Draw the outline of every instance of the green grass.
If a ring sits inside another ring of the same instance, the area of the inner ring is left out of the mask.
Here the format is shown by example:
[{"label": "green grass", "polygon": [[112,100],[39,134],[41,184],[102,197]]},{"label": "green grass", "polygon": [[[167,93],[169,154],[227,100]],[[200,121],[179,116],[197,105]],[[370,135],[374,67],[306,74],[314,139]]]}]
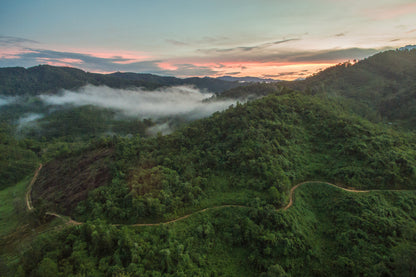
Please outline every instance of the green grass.
[{"label": "green grass", "polygon": [[17,228],[24,220],[26,216],[25,198],[25,194],[27,185],[30,180],[30,176],[24,179],[15,185],[4,189],[0,191],[0,237],[4,236],[8,234]]}]

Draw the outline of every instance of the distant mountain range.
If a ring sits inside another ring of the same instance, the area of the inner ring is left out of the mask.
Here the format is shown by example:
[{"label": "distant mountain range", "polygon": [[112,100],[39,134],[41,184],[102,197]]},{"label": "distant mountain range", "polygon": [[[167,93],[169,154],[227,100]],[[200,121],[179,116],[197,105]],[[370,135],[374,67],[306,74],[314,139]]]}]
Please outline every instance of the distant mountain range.
[{"label": "distant mountain range", "polygon": [[131,73],[123,73],[119,72],[108,74],[89,73],[79,69],[68,67],[58,67],[47,65],[40,65],[26,69],[22,67],[16,67],[0,68],[0,95],[14,96],[17,95],[35,95],[47,93],[55,93],[62,89],[77,89],[88,84],[99,86],[102,85],[114,88],[123,88],[140,87],[152,90],[161,87],[187,85],[192,85],[204,91],[219,93],[242,85],[238,81],[233,82],[212,78],[197,78],[197,77],[182,79],[174,77],[167,77],[149,74]]},{"label": "distant mountain range", "polygon": [[279,82],[282,80],[279,80],[267,78],[250,77],[250,76],[241,77],[225,76],[221,76],[223,77],[218,77],[215,79],[224,80],[222,81],[237,82],[244,83],[248,82],[253,83],[264,83]]},{"label": "distant mountain range", "polygon": [[402,47],[397,50],[401,50],[399,51],[409,50],[416,49],[416,45],[407,45],[404,47]]},{"label": "distant mountain range", "polygon": [[197,77],[186,78],[184,79],[173,77],[141,73],[123,72],[117,72],[109,74],[89,73],[77,68],[65,67],[59,67],[47,65],[41,65],[29,68],[17,67],[0,68],[0,95],[9,95],[9,96],[26,94],[31,95],[35,95],[45,93],[55,93],[62,89],[76,89],[88,84],[97,85],[103,85],[114,88],[121,88],[142,87],[151,90],[161,87],[171,86],[190,85],[194,86],[204,91],[208,91],[218,93],[243,85],[251,83],[271,83],[280,82],[280,80],[259,78],[255,77],[240,77],[224,76],[216,78],[205,77],[201,78]]}]

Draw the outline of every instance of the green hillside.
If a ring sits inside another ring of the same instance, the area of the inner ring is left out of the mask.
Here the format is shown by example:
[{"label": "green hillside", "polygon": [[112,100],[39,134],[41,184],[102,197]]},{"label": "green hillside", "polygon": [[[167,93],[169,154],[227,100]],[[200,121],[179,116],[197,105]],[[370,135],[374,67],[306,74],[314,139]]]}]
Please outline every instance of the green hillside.
[{"label": "green hillside", "polygon": [[[25,255],[17,272],[43,275],[45,271],[67,275],[85,273],[84,267],[97,274],[138,274],[150,276],[182,273],[188,275],[224,274],[228,276],[276,276],[287,273],[293,276],[335,275],[342,276],[360,275],[379,276],[411,273],[414,267],[410,258],[416,242],[414,235],[416,198],[414,193],[388,190],[415,190],[415,134],[391,130],[388,125],[377,125],[351,114],[335,101],[304,95],[288,90],[214,114],[209,118],[197,121],[171,135],[148,139],[138,137],[105,139],[97,148],[83,151],[83,161],[76,162],[77,153],[44,166],[34,186],[48,193],[48,198],[33,192],[35,207],[41,222],[48,221],[50,217],[38,211],[51,211],[63,213],[87,224],[42,236]],[[85,201],[78,197],[76,176],[89,176],[94,179],[94,172],[99,175],[102,147],[108,148],[115,147],[111,169],[112,181],[90,191]],[[353,193],[318,184],[304,185],[295,192],[295,205],[286,211],[277,210],[289,201],[288,190],[297,183],[309,180],[322,180],[363,189],[384,189],[386,192]],[[190,217],[168,225],[142,227],[122,226],[126,224],[163,222],[193,213]],[[196,212],[205,208],[231,204],[241,206],[213,208],[203,213]],[[67,200],[72,199],[79,204],[74,210]],[[80,169],[75,165],[85,163],[89,166]],[[58,186],[53,185],[58,177],[62,181]]]}]

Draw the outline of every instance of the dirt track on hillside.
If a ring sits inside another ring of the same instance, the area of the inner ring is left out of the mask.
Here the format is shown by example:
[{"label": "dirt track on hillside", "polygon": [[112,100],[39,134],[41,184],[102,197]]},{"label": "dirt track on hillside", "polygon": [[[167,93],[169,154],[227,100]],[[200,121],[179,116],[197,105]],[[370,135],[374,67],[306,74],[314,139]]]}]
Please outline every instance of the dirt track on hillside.
[{"label": "dirt track on hillside", "polygon": [[295,186],[291,188],[289,198],[289,202],[285,207],[277,209],[280,210],[286,210],[290,208],[293,204],[294,201],[293,200],[294,191],[300,186],[304,184],[311,183],[328,184],[326,185],[332,186],[336,188],[341,189],[345,191],[356,193],[366,193],[371,191],[369,190],[360,190],[350,189],[344,188],[328,182],[318,181],[307,181],[300,183]]},{"label": "dirt track on hillside", "polygon": [[149,223],[147,224],[143,223],[133,224],[130,226],[139,226],[137,227],[144,226],[155,226],[164,224],[168,224],[176,222],[187,218],[194,214],[199,213],[205,212],[209,210],[222,208],[229,207],[246,207],[248,206],[240,205],[223,205],[219,206],[216,206],[203,209],[187,215],[169,221],[157,223]]},{"label": "dirt track on hillside", "polygon": [[37,168],[33,177],[27,189],[26,196],[25,195],[26,201],[26,206],[28,210],[29,211],[33,210],[32,200],[31,195],[32,188],[37,178],[39,173],[43,166],[42,163],[41,163],[38,168]]},{"label": "dirt track on hillside", "polygon": [[[286,206],[276,209],[276,211],[284,211],[288,209],[293,205],[294,201],[294,193],[296,189],[305,184],[325,184],[346,191],[354,193],[367,193],[373,191],[381,191],[379,190],[356,190],[351,188],[347,188],[341,187],[331,183],[322,181],[305,181],[298,184],[291,188],[289,195],[289,202]],[[145,226],[157,226],[162,225],[169,224],[183,220],[195,214],[205,212],[209,210],[224,208],[229,207],[244,207],[249,208],[249,206],[239,205],[234,205],[231,204],[227,205],[223,205],[206,208],[186,215],[169,221],[154,223],[140,223],[127,225],[130,226],[140,227]],[[42,168],[42,164],[40,164],[33,177],[28,187],[26,195],[26,206],[29,211],[33,210],[31,198],[31,193],[32,187],[36,180],[39,173]],[[74,220],[67,216],[65,216],[52,212],[46,212],[46,215],[54,216],[63,220],[66,221],[65,224],[72,225],[82,225],[84,222],[79,222]],[[124,224],[114,224],[114,226],[121,226]],[[391,190],[394,191],[400,191],[398,190]]]}]

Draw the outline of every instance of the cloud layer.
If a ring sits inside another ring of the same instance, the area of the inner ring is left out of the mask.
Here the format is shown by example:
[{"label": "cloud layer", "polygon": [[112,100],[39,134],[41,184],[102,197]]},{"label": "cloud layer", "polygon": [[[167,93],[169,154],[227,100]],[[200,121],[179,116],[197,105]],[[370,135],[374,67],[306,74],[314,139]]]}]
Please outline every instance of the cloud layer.
[{"label": "cloud layer", "polygon": [[52,105],[70,105],[79,106],[90,105],[117,110],[127,116],[137,116],[143,118],[151,118],[156,119],[160,118],[180,116],[189,119],[196,119],[208,116],[214,112],[224,110],[236,102],[231,100],[221,101],[205,101],[213,95],[211,94],[203,93],[194,88],[183,86],[166,88],[154,91],[148,91],[139,89],[135,90],[130,90],[114,89],[102,86],[98,87],[94,86],[87,86],[77,91],[71,91],[65,90],[59,95],[41,95],[40,98],[46,103]]},{"label": "cloud layer", "polygon": [[[351,47],[343,48],[330,48],[318,50],[307,50],[299,48],[299,44],[305,43],[305,39],[300,36],[287,39],[271,40],[245,45],[236,45],[231,47],[197,48],[187,56],[179,58],[163,58],[157,59],[144,53],[122,52],[101,52],[59,51],[39,48],[39,42],[17,37],[0,36],[0,67],[19,66],[27,67],[42,64],[47,64],[57,66],[70,66],[80,68],[87,71],[94,72],[108,73],[117,71],[126,72],[137,72],[180,77],[203,76],[217,77],[227,75],[264,77],[266,75],[278,75],[282,73],[293,72],[293,74],[279,75],[284,79],[288,80],[297,78],[306,74],[300,74],[300,70],[307,69],[313,74],[317,68],[329,66],[343,61],[367,57],[381,50],[380,49]],[[182,47],[187,47],[188,43],[177,40],[167,39],[166,43]],[[344,37],[345,33],[338,33],[334,37]]]}]

